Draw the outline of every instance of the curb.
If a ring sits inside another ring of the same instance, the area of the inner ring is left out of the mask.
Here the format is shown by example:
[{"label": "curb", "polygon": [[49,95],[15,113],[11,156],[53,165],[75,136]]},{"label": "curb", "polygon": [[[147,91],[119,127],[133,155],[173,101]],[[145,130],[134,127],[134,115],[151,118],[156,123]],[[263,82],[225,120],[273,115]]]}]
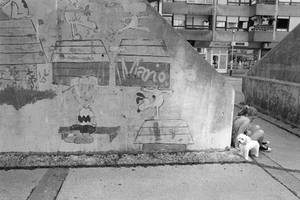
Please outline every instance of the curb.
[{"label": "curb", "polygon": [[127,167],[142,166],[147,167],[147,166],[170,165],[181,165],[204,164],[209,164],[216,163],[220,164],[231,163],[243,163],[247,162],[242,158],[234,148],[226,151],[212,151],[190,152],[154,153],[144,153],[130,154],[126,153],[122,154],[112,153],[77,153],[79,154],[66,153],[55,154],[47,153],[0,153],[0,169],[4,170],[17,169],[53,168],[71,168],[94,167]]}]

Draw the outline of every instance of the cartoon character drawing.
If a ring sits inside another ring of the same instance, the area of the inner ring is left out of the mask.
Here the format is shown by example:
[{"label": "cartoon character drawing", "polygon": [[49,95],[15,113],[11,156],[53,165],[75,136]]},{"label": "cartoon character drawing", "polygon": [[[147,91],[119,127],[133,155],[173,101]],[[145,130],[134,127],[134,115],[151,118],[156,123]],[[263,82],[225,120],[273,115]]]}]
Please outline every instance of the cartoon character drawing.
[{"label": "cartoon character drawing", "polygon": [[98,31],[98,27],[96,23],[89,18],[92,14],[92,12],[89,5],[86,5],[84,8],[79,5],[79,1],[77,0],[69,0],[69,6],[65,9],[64,16],[66,20],[71,26],[71,30],[73,39],[78,40],[82,39],[82,37],[78,30],[78,26],[80,26],[86,29],[89,35],[90,31],[91,30],[96,32]]},{"label": "cartoon character drawing", "polygon": [[163,90],[157,87],[153,88],[142,88],[141,90],[148,93],[148,96],[141,92],[136,92],[136,103],[138,104],[138,108],[137,113],[147,109],[155,109],[155,113],[154,117],[149,119],[145,119],[139,128],[136,137],[134,141],[135,144],[142,144],[142,149],[148,151],[149,149],[163,151],[167,149],[165,148],[171,147],[177,150],[186,149],[188,144],[193,144],[193,138],[189,129],[189,126],[187,122],[181,119],[173,119],[160,117],[160,109],[164,103],[165,96],[172,94],[174,90]]},{"label": "cartoon character drawing", "polygon": [[31,17],[29,8],[27,2],[24,0],[0,0],[0,9],[4,10],[8,10],[10,17],[14,19],[27,18]]},{"label": "cartoon character drawing", "polygon": [[131,29],[135,30],[139,30],[143,31],[150,32],[149,28],[145,27],[140,27],[139,25],[138,18],[136,14],[133,14],[131,17],[131,21],[124,27],[119,30],[118,29],[118,33],[122,33],[123,31]]},{"label": "cartoon character drawing", "polygon": [[96,116],[92,108],[95,98],[97,90],[98,80],[96,77],[90,76],[84,76],[82,77],[78,77],[71,80],[71,86],[67,89],[61,92],[65,93],[70,90],[74,98],[77,102],[79,104],[80,108],[76,117],[76,123],[70,126],[66,127],[59,127],[58,131],[61,135],[63,140],[68,143],[83,144],[88,144],[93,142],[94,138],[91,134],[101,134],[99,135],[107,134],[109,137],[109,142],[111,143],[117,137],[120,132],[121,128],[120,126],[107,127],[103,126],[97,126],[96,120]]},{"label": "cartoon character drawing", "polygon": [[81,107],[78,113],[77,119],[77,123],[71,126],[68,131],[68,135],[64,138],[65,142],[79,144],[92,143],[94,138],[90,135],[96,131],[96,117],[91,107],[91,106],[94,101],[95,96],[96,92],[96,86],[98,81],[96,77],[89,76],[91,77],[86,77],[76,78],[72,79],[71,84],[71,90],[73,95],[75,99]]},{"label": "cartoon character drawing", "polygon": [[93,141],[93,137],[90,135],[96,131],[96,126],[95,115],[90,106],[86,106],[88,107],[84,107],[79,111],[78,116],[78,123],[73,125],[70,127],[70,131],[74,132],[74,134],[72,135],[70,135],[66,138],[65,139],[66,142],[75,143],[92,143]]},{"label": "cartoon character drawing", "polygon": [[142,111],[150,108],[154,108],[156,112],[155,113],[154,119],[159,119],[160,114],[159,110],[160,108],[163,104],[165,95],[167,95],[173,93],[173,91],[171,90],[161,90],[157,88],[149,89],[151,88],[142,88],[141,90],[143,91],[151,94],[151,97],[147,97],[141,92],[137,92],[136,95],[137,95],[136,102],[138,105],[138,109],[137,111],[138,113]]}]

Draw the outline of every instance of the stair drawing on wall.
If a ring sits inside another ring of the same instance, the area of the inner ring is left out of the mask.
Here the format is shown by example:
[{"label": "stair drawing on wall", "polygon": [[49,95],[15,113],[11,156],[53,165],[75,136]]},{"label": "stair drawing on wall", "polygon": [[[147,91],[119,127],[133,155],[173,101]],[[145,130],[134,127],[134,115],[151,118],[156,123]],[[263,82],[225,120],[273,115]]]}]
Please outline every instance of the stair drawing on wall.
[{"label": "stair drawing on wall", "polygon": [[71,81],[73,78],[87,76],[95,76],[98,80],[98,84],[103,86],[109,84],[109,58],[106,50],[102,41],[100,40],[65,40],[61,41],[57,41],[55,45],[55,49],[52,56],[53,72],[53,80],[54,84],[66,85],[70,86]]}]

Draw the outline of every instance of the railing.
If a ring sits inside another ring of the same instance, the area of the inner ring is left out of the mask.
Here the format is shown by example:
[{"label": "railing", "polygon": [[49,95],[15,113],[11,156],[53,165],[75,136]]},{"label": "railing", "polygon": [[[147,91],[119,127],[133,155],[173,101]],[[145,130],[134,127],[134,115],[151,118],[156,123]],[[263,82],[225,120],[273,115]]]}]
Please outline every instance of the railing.
[{"label": "railing", "polygon": [[251,30],[252,31],[257,31],[272,32],[274,30],[274,26],[272,25],[258,25],[254,26]]},{"label": "railing", "polygon": [[256,0],[256,4],[264,4],[275,5],[276,4],[276,0]]}]

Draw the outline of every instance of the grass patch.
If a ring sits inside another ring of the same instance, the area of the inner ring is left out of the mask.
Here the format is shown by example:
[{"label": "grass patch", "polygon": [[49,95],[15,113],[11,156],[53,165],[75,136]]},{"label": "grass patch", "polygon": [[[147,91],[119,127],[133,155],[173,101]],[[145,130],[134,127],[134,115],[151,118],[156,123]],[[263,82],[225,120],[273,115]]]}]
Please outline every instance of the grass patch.
[{"label": "grass patch", "polygon": [[0,91],[0,105],[7,104],[7,105],[11,105],[17,110],[28,104],[32,104],[40,100],[45,99],[53,99],[56,95],[56,94],[53,90],[40,91],[28,89],[11,87],[8,87],[3,90]]}]

